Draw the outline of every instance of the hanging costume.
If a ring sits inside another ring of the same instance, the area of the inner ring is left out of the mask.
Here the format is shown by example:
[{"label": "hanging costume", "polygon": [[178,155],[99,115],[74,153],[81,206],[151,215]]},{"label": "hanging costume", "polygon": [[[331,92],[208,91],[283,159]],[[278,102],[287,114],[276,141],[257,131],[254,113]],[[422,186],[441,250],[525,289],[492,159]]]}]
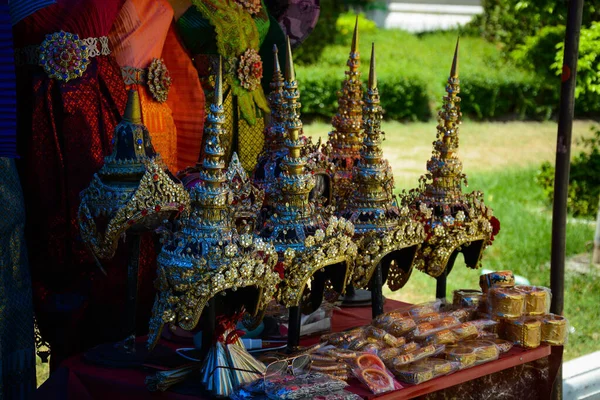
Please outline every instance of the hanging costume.
[{"label": "hanging costume", "polygon": [[[81,346],[102,340],[120,314],[123,301],[116,294],[124,281],[124,265],[119,269],[105,263],[109,278],[101,275],[92,257],[79,237],[77,218],[80,191],[86,187],[103,162],[104,156],[110,153],[112,133],[125,108],[126,94],[119,66],[111,55],[107,36],[124,0],[59,0],[25,18],[14,27],[17,73],[19,154],[22,158],[18,164],[28,214],[26,227],[37,320],[42,334],[50,343],[53,352],[52,363],[56,366],[63,357],[81,350]],[[62,57],[71,61],[70,67],[63,69],[59,65]],[[114,265],[124,257],[115,257]]]},{"label": "hanging costume", "polygon": [[263,82],[267,89],[272,66],[270,62],[263,63],[262,59],[270,60],[273,43],[283,46],[283,34],[278,24],[270,17],[264,4],[255,2],[239,2],[232,0],[192,0],[193,5],[177,20],[177,28],[187,48],[194,56],[194,60],[204,91],[210,97],[214,89],[214,77],[217,55],[221,55],[224,60],[224,105],[226,112],[225,128],[227,133],[223,139],[223,146],[227,151],[225,159],[229,160],[233,151],[237,152],[245,169],[252,170],[263,145],[264,113],[269,112],[263,89]]}]

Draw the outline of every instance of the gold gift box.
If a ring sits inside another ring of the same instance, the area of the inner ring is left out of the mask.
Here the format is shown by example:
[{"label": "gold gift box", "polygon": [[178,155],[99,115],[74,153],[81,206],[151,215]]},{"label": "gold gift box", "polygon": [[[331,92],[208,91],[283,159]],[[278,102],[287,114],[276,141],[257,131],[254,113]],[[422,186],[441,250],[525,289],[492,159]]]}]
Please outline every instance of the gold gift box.
[{"label": "gold gift box", "polygon": [[517,319],[505,321],[505,338],[525,348],[535,348],[539,346],[541,342],[541,320],[531,317],[525,317]]},{"label": "gold gift box", "polygon": [[538,316],[548,313],[550,305],[550,292],[547,288],[522,285],[516,285],[514,289],[525,294],[525,304],[524,313],[525,315]]},{"label": "gold gift box", "polygon": [[477,357],[475,353],[472,348],[461,346],[450,348],[446,353],[446,359],[450,361],[454,361],[460,363],[460,369],[468,368],[474,365],[477,361]]},{"label": "gold gift box", "polygon": [[541,342],[545,344],[556,346],[563,345],[566,341],[568,330],[567,321],[563,316],[552,314],[547,314],[540,319],[541,323]]},{"label": "gold gift box", "polygon": [[497,271],[491,273],[485,274],[480,276],[480,286],[484,294],[490,289],[496,287],[513,287],[515,283],[514,276],[512,271]]},{"label": "gold gift box", "polygon": [[466,307],[477,307],[481,302],[483,293],[479,290],[471,289],[461,289],[453,291],[453,304],[457,306]]},{"label": "gold gift box", "polygon": [[490,303],[492,315],[501,318],[517,318],[523,315],[525,299],[525,294],[512,288],[491,288],[488,294],[488,299]]}]

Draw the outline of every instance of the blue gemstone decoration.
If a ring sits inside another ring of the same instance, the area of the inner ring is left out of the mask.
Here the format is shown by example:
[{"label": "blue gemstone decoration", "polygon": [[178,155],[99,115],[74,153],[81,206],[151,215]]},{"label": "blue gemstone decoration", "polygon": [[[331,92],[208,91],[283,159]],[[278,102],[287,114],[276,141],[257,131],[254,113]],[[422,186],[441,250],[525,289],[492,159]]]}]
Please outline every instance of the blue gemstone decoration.
[{"label": "blue gemstone decoration", "polygon": [[65,36],[65,32],[63,31],[61,31],[60,34],[61,37],[64,37]]},{"label": "blue gemstone decoration", "polygon": [[137,139],[137,144],[140,145],[143,143],[142,139]]},{"label": "blue gemstone decoration", "polygon": [[44,66],[47,62],[47,60],[43,59],[41,61],[42,66],[43,64]]},{"label": "blue gemstone decoration", "polygon": [[73,34],[73,39],[78,40],[79,40],[79,37],[76,33],[74,36]]},{"label": "blue gemstone decoration", "polygon": [[68,78],[68,74],[64,74],[62,75],[63,79],[67,80],[66,79]]},{"label": "blue gemstone decoration", "polygon": [[81,46],[82,51],[83,50],[86,50],[87,48],[87,46],[83,45],[85,46]]}]

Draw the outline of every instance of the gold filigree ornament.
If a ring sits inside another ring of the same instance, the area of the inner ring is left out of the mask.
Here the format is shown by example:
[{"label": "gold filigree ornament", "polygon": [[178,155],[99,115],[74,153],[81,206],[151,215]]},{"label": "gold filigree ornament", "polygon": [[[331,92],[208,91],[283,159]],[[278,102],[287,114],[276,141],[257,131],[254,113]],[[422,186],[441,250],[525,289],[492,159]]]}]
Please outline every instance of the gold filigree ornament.
[{"label": "gold filigree ornament", "polygon": [[[307,157],[302,155],[306,139],[301,137],[302,125],[299,115],[299,98],[298,85],[295,76],[290,44],[288,37],[286,57],[286,66],[284,88],[284,119],[287,135],[285,142],[287,153],[281,162],[282,171],[270,193],[273,203],[273,208],[265,219],[259,235],[274,245],[279,254],[280,268],[284,277],[279,293],[279,301],[288,308],[301,305],[313,310],[319,306],[323,298],[324,287],[330,283],[338,294],[343,292],[352,277],[353,263],[357,250],[356,246],[352,241],[354,227],[352,223],[342,218],[331,216],[330,211],[318,208],[315,202],[310,200],[310,194],[315,185],[315,176],[307,168]],[[307,284],[309,280],[313,280],[309,291]],[[310,297],[302,297],[309,292]]]},{"label": "gold filigree ornament", "polygon": [[189,205],[189,196],[179,181],[173,177],[153,148],[148,130],[141,122],[141,112],[138,91],[131,90],[129,94],[126,110],[122,120],[115,129],[112,155],[105,157],[105,164],[93,178],[88,188],[80,193],[81,200],[78,217],[82,239],[89,247],[95,256],[101,259],[109,259],[115,254],[119,239],[127,231],[145,231],[157,228],[165,221],[172,218],[186,209]]},{"label": "gold filigree ornament", "polygon": [[157,102],[162,103],[166,101],[168,97],[168,93],[172,82],[169,72],[165,64],[163,59],[154,58],[148,68],[147,75],[147,85],[152,96]]},{"label": "gold filigree ornament", "polygon": [[434,277],[449,273],[458,253],[462,251],[467,266],[471,268],[479,268],[483,249],[491,245],[500,228],[499,222],[493,215],[492,209],[485,206],[482,192],[462,193],[462,184],[467,185],[466,175],[462,173],[462,164],[457,155],[459,144],[458,132],[461,121],[458,69],[458,40],[452,66],[446,89],[447,94],[443,99],[443,108],[439,113],[436,139],[431,159],[427,163],[428,173],[420,178],[420,187],[412,190],[403,196],[403,203],[418,213],[418,219],[424,223],[427,236],[417,255],[416,264],[417,268]]},{"label": "gold filigree ornament", "polygon": [[333,193],[334,203],[337,208],[345,208],[345,202],[351,195],[353,190],[352,183],[352,170],[360,158],[360,151],[363,145],[362,130],[362,118],[363,96],[362,83],[360,79],[360,54],[358,48],[358,18],[357,16],[350,53],[347,63],[348,69],[345,73],[346,77],[338,94],[338,111],[332,119],[333,130],[329,133],[328,148],[324,150],[328,155],[333,164],[337,167],[333,177]]},{"label": "gold filigree ornament", "polygon": [[337,213],[354,224],[356,233],[354,239],[358,246],[358,253],[355,263],[354,286],[367,288],[377,264],[382,263],[383,281],[388,277],[388,284],[393,291],[405,286],[412,271],[414,258],[417,250],[425,238],[424,224],[415,220],[416,213],[407,207],[398,207],[396,199],[393,195],[393,173],[388,161],[384,159],[381,146],[384,134],[381,130],[382,111],[377,84],[375,65],[375,49],[373,44],[371,60],[368,89],[365,95],[363,114],[363,145],[358,163],[352,170],[352,185],[354,189],[346,203],[346,207]]},{"label": "gold filigree ornament", "polygon": [[[262,311],[274,296],[281,278],[275,270],[278,257],[273,245],[252,234],[240,234],[235,227],[236,210],[234,184],[227,180],[223,158],[225,151],[221,144],[221,136],[225,134],[223,127],[224,117],[221,67],[219,67],[215,87],[215,99],[207,114],[204,132],[206,136],[204,158],[200,166],[199,180],[188,189],[191,197],[190,211],[181,214],[178,231],[165,233],[161,252],[158,256],[158,267],[156,287],[159,292],[154,304],[148,340],[151,349],[156,343],[165,324],[170,324],[172,328],[177,326],[190,331],[196,326],[208,301],[218,294],[225,294],[228,302],[247,309],[253,315],[262,315]],[[226,292],[234,292],[244,289],[244,295],[231,298]],[[232,177],[238,173],[236,168],[232,173]],[[251,203],[242,207],[255,207]]]}]

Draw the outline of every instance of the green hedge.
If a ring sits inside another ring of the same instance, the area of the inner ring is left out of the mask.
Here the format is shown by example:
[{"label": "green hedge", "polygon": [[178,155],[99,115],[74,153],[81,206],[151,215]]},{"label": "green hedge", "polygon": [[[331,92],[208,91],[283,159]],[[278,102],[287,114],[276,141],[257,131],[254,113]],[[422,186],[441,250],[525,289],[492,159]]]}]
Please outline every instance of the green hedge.
[{"label": "green hedge", "polygon": [[[363,82],[367,81],[371,42],[376,42],[378,82],[386,118],[405,121],[426,121],[436,114],[440,106],[449,73],[457,32],[444,32],[418,36],[399,30],[378,30],[370,27],[360,34],[361,68]],[[460,51],[460,72],[463,114],[473,119],[522,119],[526,118],[541,119],[549,118],[556,101],[546,87],[535,76],[516,67],[511,61],[504,58],[497,47],[478,37],[462,37]],[[351,39],[347,32],[339,32],[341,36],[346,38],[347,45],[339,44],[339,40],[326,46],[317,61],[310,65],[298,65],[297,71],[301,92],[302,111],[304,115],[329,119],[337,111],[337,93],[344,78]],[[337,24],[348,32],[348,23]]]},{"label": "green hedge", "polygon": [[[431,111],[427,94],[427,86],[425,82],[418,79],[405,79],[401,77],[378,77],[382,105],[386,118],[396,120],[427,121],[431,116]],[[297,73],[300,85],[302,109],[302,115],[330,119],[337,111],[337,93],[340,89],[343,81],[343,71],[336,71],[331,69],[325,70],[319,68],[303,67],[297,67]]]}]

